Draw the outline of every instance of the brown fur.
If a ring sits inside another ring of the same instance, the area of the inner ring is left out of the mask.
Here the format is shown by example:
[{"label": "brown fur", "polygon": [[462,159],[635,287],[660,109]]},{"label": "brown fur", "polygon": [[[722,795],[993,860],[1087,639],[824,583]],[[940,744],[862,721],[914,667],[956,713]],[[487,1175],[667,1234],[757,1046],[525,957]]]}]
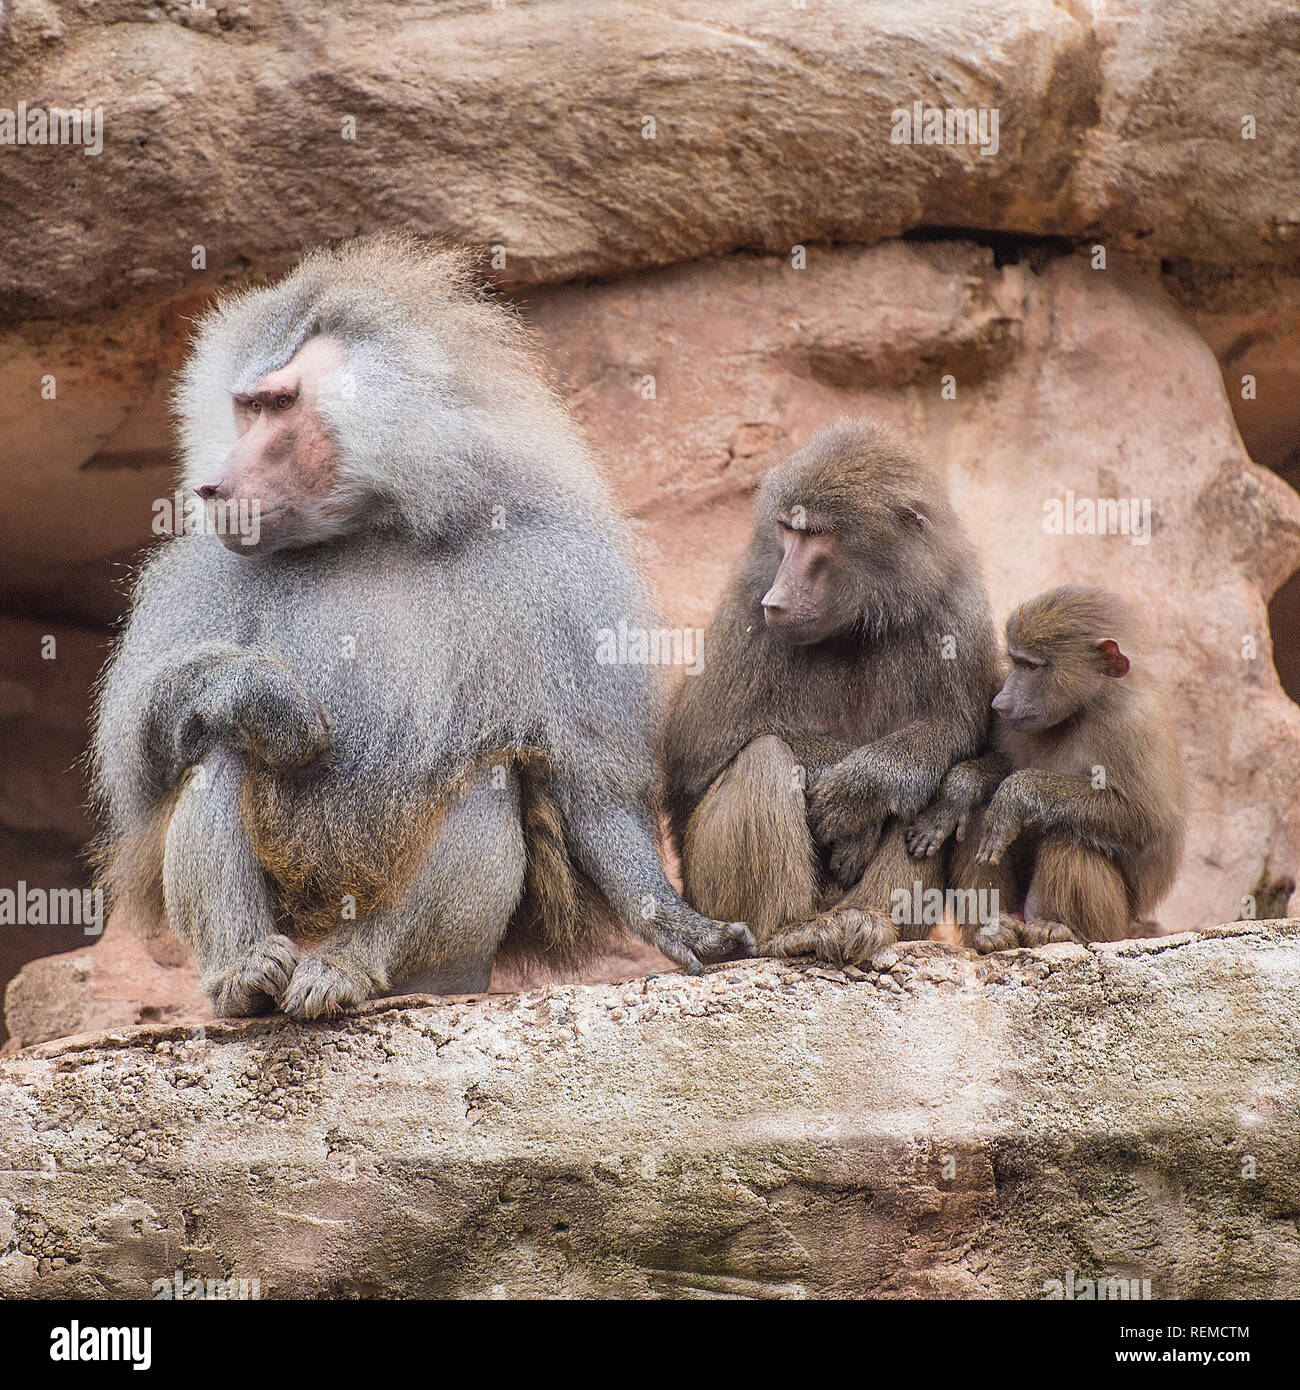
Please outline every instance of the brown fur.
[{"label": "brown fur", "polygon": [[130,832],[119,836],[104,836],[92,847],[90,856],[96,883],[115,913],[120,913],[128,924],[147,939],[164,936],[168,929],[164,902],[163,881],[163,853],[167,830],[179,791],[179,786],[162,798],[145,820]]},{"label": "brown fur", "polygon": [[685,896],[701,911],[743,917],[772,955],[814,951],[829,959],[859,959],[866,943],[885,946],[900,934],[889,915],[894,890],[939,886],[941,866],[907,856],[902,829],[925,804],[954,760],[972,756],[986,739],[989,698],[995,685],[994,633],[976,557],[937,473],[889,432],[864,420],[826,429],[764,479],[750,548],[737,566],[705,639],[703,671],[682,682],[665,737],[669,811],[682,855]]},{"label": "brown fur", "polygon": [[527,859],[523,896],[496,956],[506,968],[576,969],[627,941],[627,932],[591,881],[574,863],[565,840],[562,812],[537,764],[525,765],[522,781],[522,816]]},{"label": "brown fur", "polygon": [[[819,871],[816,848],[807,827],[803,793],[797,780],[797,763],[788,745],[773,736],[763,736],[746,746],[712,784],[685,828],[682,845],[684,891],[689,902],[712,917],[739,918],[743,913],[760,946],[772,938],[781,927],[806,920],[813,912],[819,892]],[[764,861],[769,892],[756,899],[747,866]]]},{"label": "brown fur", "polygon": [[358,918],[399,902],[442,822],[446,800],[410,795],[404,804],[391,806],[387,817],[349,817],[345,823],[346,837],[329,833],[332,824],[290,779],[256,767],[244,780],[241,795],[242,816],[256,854],[274,885],[278,915],[293,923],[293,935],[309,940],[324,939],[339,925],[344,898],[351,900]]},{"label": "brown fur", "polygon": [[[1015,666],[998,698],[1010,716],[994,725],[994,749],[982,759],[953,768],[932,805],[918,821],[930,843],[943,838],[957,818],[969,816],[974,826],[953,856],[953,879],[960,888],[997,887],[1005,908],[1022,908],[1030,921],[1021,939],[1119,940],[1131,935],[1133,921],[1145,918],[1170,889],[1182,857],[1187,797],[1180,755],[1163,700],[1140,653],[1141,634],[1133,614],[1118,596],[1098,589],[1060,587],[1025,602],[1007,621],[1009,654],[1044,663],[1037,669]],[[1094,768],[1104,769],[1105,787],[1093,786]],[[1014,719],[1036,718],[1036,727],[1015,728]],[[977,812],[973,807],[994,788],[991,799]]]}]

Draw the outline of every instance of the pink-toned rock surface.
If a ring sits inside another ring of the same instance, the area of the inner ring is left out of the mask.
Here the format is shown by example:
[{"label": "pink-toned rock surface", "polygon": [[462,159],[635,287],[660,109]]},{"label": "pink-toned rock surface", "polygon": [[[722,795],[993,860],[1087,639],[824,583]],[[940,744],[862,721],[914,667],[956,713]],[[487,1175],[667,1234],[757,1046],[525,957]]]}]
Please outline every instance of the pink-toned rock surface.
[{"label": "pink-toned rock surface", "polygon": [[[877,241],[923,225],[1093,237],[1149,256],[1237,268],[1293,262],[1300,222],[1297,15],[1289,1],[1163,0],[1013,0],[790,4],[788,0],[668,0],[646,7],[563,0],[543,4],[405,6],[392,0],[347,0],[325,8],[292,0],[159,7],[137,0],[103,0],[92,6],[6,6],[5,89],[33,104],[77,101],[104,109],[103,153],[35,146],[6,153],[9,200],[41,215],[39,256],[25,217],[0,225],[0,294],[30,317],[78,313],[140,290],[174,293],[193,284],[192,246],[205,246],[209,270],[282,262],[300,245],[403,219],[474,244],[504,246],[513,283],[536,283],[678,262],[739,247],[784,253],[797,241]],[[998,110],[998,147],[892,143],[893,111],[913,104]],[[1246,116],[1256,120],[1255,139],[1242,139]]]},{"label": "pink-toned rock surface", "polygon": [[[944,468],[956,503],[983,552],[990,593],[999,621],[1022,598],[1061,582],[1100,583],[1131,596],[1151,627],[1150,658],[1179,711],[1193,811],[1184,871],[1158,916],[1179,930],[1237,917],[1264,880],[1295,880],[1300,854],[1300,710],[1282,691],[1271,657],[1267,600],[1300,561],[1300,498],[1273,473],[1252,463],[1239,440],[1212,353],[1158,288],[1117,267],[1095,272],[1082,255],[995,268],[990,251],[960,243],[894,244],[876,249],[813,250],[803,272],[776,258],[730,258],[583,289],[539,292],[530,304],[575,405],[658,553],[654,568],[670,626],[705,626],[729,566],[745,545],[750,489],[764,469],[838,414],[867,412],[893,422]],[[1079,498],[1137,498],[1152,508],[1149,544],[1127,536],[1052,535],[1044,529],[1044,503],[1071,491]],[[942,399],[940,377],[956,378],[956,400]],[[655,399],[641,398],[644,377],[655,377]]]},{"label": "pink-toned rock surface", "polygon": [[[0,890],[15,891],[20,883],[41,891],[82,889],[90,879],[81,848],[93,829],[84,809],[86,778],[81,756],[85,744],[91,687],[108,648],[105,634],[57,623],[0,617]],[[88,939],[82,923],[36,924],[0,919],[0,987],[29,960],[86,945]],[[6,1033],[0,1016],[0,1043]]]},{"label": "pink-toned rock surface", "polygon": [[11,1036],[6,1048],[10,1051],[62,1036],[100,1030],[117,1030],[145,1023],[196,1024],[211,1016],[208,1001],[199,986],[197,974],[182,950],[175,953],[176,965],[168,966],[154,959],[143,936],[110,922],[100,943],[35,961],[10,981],[4,998]]},{"label": "pink-toned rock surface", "polygon": [[[398,223],[501,252],[500,283],[526,286],[689,261],[741,248],[786,254],[797,244],[876,241],[930,228],[967,228],[1011,238],[1052,237],[1161,265],[1234,372],[1244,351],[1262,381],[1257,405],[1239,410],[1250,446],[1285,454],[1300,422],[1294,383],[1300,287],[1297,277],[1300,45],[1290,0],[1221,1],[943,0],[792,6],[788,0],[673,0],[648,8],[585,0],[411,8],[384,0],[350,0],[324,8],[297,0],[159,6],[134,0],[57,7],[26,0],[0,9],[0,83],[7,106],[86,103],[104,110],[103,151],[89,158],[77,147],[6,146],[0,180],[4,204],[21,214],[0,220],[0,470],[8,504],[0,514],[0,607],[107,621],[120,605],[110,566],[148,538],[148,503],[168,486],[163,379],[184,345],[185,319],[220,282],[284,267],[304,245]],[[893,144],[893,113],[913,104],[999,112],[997,155],[966,145]]]}]

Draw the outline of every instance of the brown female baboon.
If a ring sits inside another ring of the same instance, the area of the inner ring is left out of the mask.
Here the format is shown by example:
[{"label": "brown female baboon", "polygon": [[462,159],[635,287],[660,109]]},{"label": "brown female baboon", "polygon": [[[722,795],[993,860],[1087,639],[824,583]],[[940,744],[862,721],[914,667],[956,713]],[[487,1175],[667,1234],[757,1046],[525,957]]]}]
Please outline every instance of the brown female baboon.
[{"label": "brown female baboon", "polygon": [[387,235],[312,254],[281,284],[225,299],[203,322],[178,393],[186,485],[207,502],[207,524],[162,542],[138,581],[129,621],[104,679],[94,744],[98,792],[110,823],[103,853],[108,884],[140,914],[164,913],[191,950],[218,1013],[327,1014],[397,987],[452,992],[484,989],[499,947],[568,963],[600,947],[622,923],[693,972],[700,957],[753,948],[745,927],[705,920],[672,892],[656,854],[653,750],[659,709],[649,667],[601,661],[601,631],[654,622],[623,525],[567,414],[545,387],[514,319],[477,292],[462,255]]},{"label": "brown female baboon", "polygon": [[705,637],[703,671],[683,682],[669,720],[666,745],[670,813],[682,856],[686,897],[701,911],[744,916],[769,954],[819,953],[834,960],[866,960],[899,938],[923,937],[929,926],[908,918],[915,888],[943,888],[942,862],[910,858],[902,836],[954,761],[977,754],[986,739],[989,699],[996,686],[994,632],[977,560],[938,474],[883,430],[861,420],[828,428],[765,477],[753,537]]},{"label": "brown female baboon", "polygon": [[[1158,689],[1136,654],[1136,621],[1120,597],[1099,589],[1061,586],[1025,602],[1007,620],[1007,650],[1013,669],[992,704],[997,716],[992,750],[979,759],[954,767],[908,836],[914,852],[931,856],[956,832],[952,874],[958,889],[996,889],[1009,913],[977,943],[987,949],[1058,940],[1120,940],[1168,893],[1182,857],[1187,797],[1179,750]],[[1024,923],[1009,914],[1023,906]]]}]

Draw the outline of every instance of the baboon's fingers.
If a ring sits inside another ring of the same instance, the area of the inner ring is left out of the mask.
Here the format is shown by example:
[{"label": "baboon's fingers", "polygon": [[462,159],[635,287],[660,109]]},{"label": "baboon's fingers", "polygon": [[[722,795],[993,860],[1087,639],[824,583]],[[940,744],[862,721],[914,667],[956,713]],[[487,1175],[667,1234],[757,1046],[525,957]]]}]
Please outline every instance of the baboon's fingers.
[{"label": "baboon's fingers", "polygon": [[926,857],[930,851],[929,847],[934,841],[934,832],[930,824],[918,821],[904,832],[904,839],[909,853],[915,857]]},{"label": "baboon's fingers", "polygon": [[1021,944],[1020,923],[1005,914],[1000,914],[997,918],[983,924],[975,935],[974,946],[979,953],[984,954],[1015,948]]},{"label": "baboon's fingers", "polygon": [[847,910],[832,914],[823,921],[819,934],[817,954],[832,964],[876,967],[876,958],[896,944],[898,937],[897,929],[877,912],[859,910]]},{"label": "baboon's fingers", "polygon": [[763,948],[763,954],[769,957],[784,958],[816,954],[819,933],[817,929],[808,923],[798,927],[789,928],[775,935],[766,942]]},{"label": "baboon's fingers", "polygon": [[360,980],[324,958],[319,952],[311,952],[300,959],[281,1001],[281,1008],[285,1014],[306,1019],[333,1016],[357,1005],[369,997],[371,992]]},{"label": "baboon's fingers", "polygon": [[258,940],[228,971],[204,983],[218,1016],[248,1016],[266,1012],[274,1006],[285,992],[299,958],[298,950],[289,939],[279,933]]},{"label": "baboon's fingers", "polygon": [[905,839],[909,853],[914,857],[921,858],[931,857],[938,852],[947,836],[942,826],[936,827],[928,823],[923,829],[914,828],[906,832]]},{"label": "baboon's fingers", "polygon": [[730,944],[731,954],[740,957],[754,957],[757,953],[757,945],[753,934],[749,927],[743,922],[733,922],[726,925],[725,933]]},{"label": "baboon's fingers", "polygon": [[836,881],[846,887],[850,887],[861,880],[881,837],[883,822],[870,823],[860,832],[836,841],[833,847],[829,870]]},{"label": "baboon's fingers", "polygon": [[693,949],[680,937],[666,934],[653,942],[661,952],[690,975],[703,975],[703,965]]},{"label": "baboon's fingers", "polygon": [[877,914],[853,909],[828,914],[796,927],[787,928],[764,945],[764,955],[780,957],[814,955],[834,965],[861,965],[869,962],[897,941],[897,931]]},{"label": "baboon's fingers", "polygon": [[1025,923],[1021,930],[1021,937],[1024,945],[1034,947],[1055,942],[1071,942],[1083,944],[1082,939],[1068,926],[1062,923],[1038,919]]}]

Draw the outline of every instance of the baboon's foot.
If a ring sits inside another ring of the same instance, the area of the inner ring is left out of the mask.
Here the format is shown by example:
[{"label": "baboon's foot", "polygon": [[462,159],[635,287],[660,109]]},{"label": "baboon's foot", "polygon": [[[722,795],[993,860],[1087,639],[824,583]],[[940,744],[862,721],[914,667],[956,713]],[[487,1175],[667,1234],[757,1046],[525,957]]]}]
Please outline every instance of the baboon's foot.
[{"label": "baboon's foot", "polygon": [[1021,941],[1027,947],[1034,947],[1053,942],[1074,942],[1082,945],[1081,939],[1066,924],[1040,919],[1024,923],[1021,929]]},{"label": "baboon's foot", "polygon": [[813,955],[834,965],[868,965],[896,945],[898,938],[897,926],[884,914],[868,910],[842,908],[816,917],[800,925],[786,928],[769,939],[762,949],[762,954],[773,957]]},{"label": "baboon's foot", "polygon": [[298,948],[282,934],[272,934],[260,939],[241,956],[231,968],[205,981],[205,988],[213,1003],[214,1012],[218,1017],[247,1016],[268,1012],[276,1006],[289,984],[299,959]]},{"label": "baboon's foot", "polygon": [[1023,923],[1008,914],[1003,913],[990,920],[981,924],[969,943],[978,952],[982,954],[1015,948],[1022,944]]},{"label": "baboon's foot", "polygon": [[691,912],[688,916],[684,914],[667,927],[652,926],[645,934],[645,939],[689,974],[698,975],[703,972],[702,962],[728,958],[753,957],[757,950],[753,934],[745,923],[719,921]]},{"label": "baboon's foot", "polygon": [[281,1000],[280,1006],[285,1014],[304,1019],[333,1016],[352,1008],[372,997],[376,988],[371,980],[362,978],[354,969],[345,968],[317,950],[301,956]]}]

